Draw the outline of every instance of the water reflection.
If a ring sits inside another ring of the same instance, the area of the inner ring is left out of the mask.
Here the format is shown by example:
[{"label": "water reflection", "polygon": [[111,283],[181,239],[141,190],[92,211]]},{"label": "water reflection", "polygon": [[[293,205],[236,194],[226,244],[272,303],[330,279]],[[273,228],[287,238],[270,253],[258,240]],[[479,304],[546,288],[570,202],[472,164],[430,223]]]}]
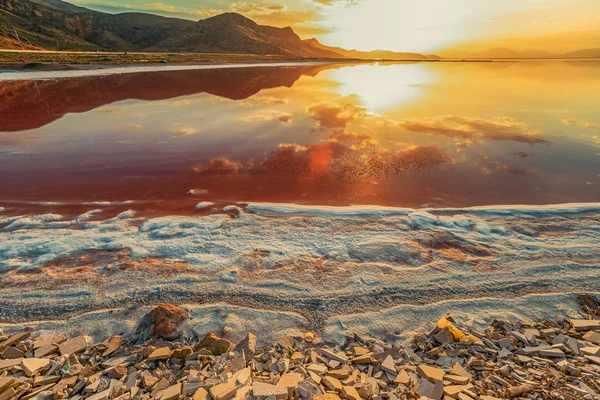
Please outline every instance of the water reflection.
[{"label": "water reflection", "polygon": [[[3,189],[0,207],[16,202],[57,202],[74,203],[112,201],[121,209],[133,208],[152,213],[196,213],[195,203],[206,199],[221,205],[239,201],[266,201],[337,205],[376,204],[399,206],[458,206],[525,203],[529,204],[600,201],[600,170],[597,92],[600,88],[600,66],[596,63],[550,63],[340,65],[166,72],[37,82],[0,83],[0,185]],[[202,196],[185,195],[192,188]],[[121,205],[127,199],[135,202]]]}]

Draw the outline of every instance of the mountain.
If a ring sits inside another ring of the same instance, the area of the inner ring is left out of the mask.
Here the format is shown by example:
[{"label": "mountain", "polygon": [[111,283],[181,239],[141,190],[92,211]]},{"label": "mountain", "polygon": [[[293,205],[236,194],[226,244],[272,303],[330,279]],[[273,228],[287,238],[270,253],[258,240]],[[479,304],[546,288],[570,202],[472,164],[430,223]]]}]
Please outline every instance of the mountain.
[{"label": "mountain", "polygon": [[493,48],[478,52],[467,54],[463,57],[471,58],[484,59],[511,59],[534,58],[552,58],[553,54],[549,52],[542,50],[532,49],[521,51],[517,51],[510,48],[502,47],[497,48]]},{"label": "mountain", "polygon": [[348,50],[338,47],[334,47],[323,45],[317,39],[313,38],[305,40],[305,42],[316,48],[337,53],[345,58],[368,59],[406,60],[431,60],[440,59],[440,57],[433,55],[424,55],[416,53],[396,52],[384,50],[377,50],[366,52],[355,50]]},{"label": "mountain", "polygon": [[86,50],[181,52],[280,55],[307,58],[380,58],[425,59],[430,57],[412,53],[397,53],[382,51],[366,53],[325,46],[315,39],[303,40],[289,27],[281,28],[260,25],[238,13],[226,13],[195,22],[178,18],[170,18],[144,13],[109,14],[91,10],[59,0],[0,0],[0,48],[64,50]]},{"label": "mountain", "polygon": [[561,58],[600,58],[600,48],[596,48],[598,49],[586,49],[570,52],[562,55]]}]

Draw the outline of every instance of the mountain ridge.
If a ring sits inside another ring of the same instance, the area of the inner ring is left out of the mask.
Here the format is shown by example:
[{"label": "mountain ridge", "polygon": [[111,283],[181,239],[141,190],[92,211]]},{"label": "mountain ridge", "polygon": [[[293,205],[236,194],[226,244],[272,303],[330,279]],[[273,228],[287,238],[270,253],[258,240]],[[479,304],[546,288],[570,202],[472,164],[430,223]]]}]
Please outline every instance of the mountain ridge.
[{"label": "mountain ridge", "polygon": [[226,13],[195,21],[136,12],[116,14],[109,14],[73,5],[61,0],[0,0],[0,48],[92,51],[97,50],[126,51],[176,52],[249,54],[266,55],[277,55],[307,58],[377,58],[422,60],[440,58],[413,53],[399,53],[383,51],[362,52],[323,45],[316,39],[303,40],[289,27],[281,28],[262,25],[238,13]]}]

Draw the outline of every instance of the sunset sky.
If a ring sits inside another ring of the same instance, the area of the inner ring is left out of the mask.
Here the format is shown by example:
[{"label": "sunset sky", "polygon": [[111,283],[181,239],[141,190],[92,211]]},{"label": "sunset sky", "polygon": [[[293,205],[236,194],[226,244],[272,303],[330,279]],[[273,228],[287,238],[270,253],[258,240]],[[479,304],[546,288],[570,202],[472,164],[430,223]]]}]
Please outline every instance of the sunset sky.
[{"label": "sunset sky", "polygon": [[535,48],[555,52],[565,52],[585,48],[600,47],[600,0],[422,0],[418,2],[411,0],[255,0],[249,1],[217,0],[73,0],[70,2],[105,12],[120,12],[141,11],[196,20],[229,11],[239,12],[259,23],[282,27],[290,26],[303,38],[316,37],[327,45],[364,50],[383,49],[420,52],[461,51],[482,50],[491,47],[511,47],[517,50],[522,50]]}]

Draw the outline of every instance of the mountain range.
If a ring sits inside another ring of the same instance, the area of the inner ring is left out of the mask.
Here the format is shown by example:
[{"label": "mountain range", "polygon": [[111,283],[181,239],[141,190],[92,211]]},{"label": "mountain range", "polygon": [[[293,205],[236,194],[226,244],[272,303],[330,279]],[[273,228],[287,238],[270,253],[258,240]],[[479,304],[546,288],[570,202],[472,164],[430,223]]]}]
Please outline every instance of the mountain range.
[{"label": "mountain range", "polygon": [[476,52],[466,53],[464,52],[460,53],[462,57],[476,59],[519,59],[552,58],[596,58],[600,57],[600,49],[584,49],[563,54],[555,53],[544,50],[532,49],[520,51],[505,47],[498,47]]},{"label": "mountain range", "polygon": [[197,21],[140,13],[109,14],[88,9],[59,0],[0,0],[0,48],[93,51],[98,50],[123,51],[217,53],[276,55],[309,58],[374,58],[419,60],[440,58],[436,56],[386,51],[361,52],[323,45],[316,39],[302,40],[290,27],[282,28],[260,25],[238,13],[226,13]]}]

